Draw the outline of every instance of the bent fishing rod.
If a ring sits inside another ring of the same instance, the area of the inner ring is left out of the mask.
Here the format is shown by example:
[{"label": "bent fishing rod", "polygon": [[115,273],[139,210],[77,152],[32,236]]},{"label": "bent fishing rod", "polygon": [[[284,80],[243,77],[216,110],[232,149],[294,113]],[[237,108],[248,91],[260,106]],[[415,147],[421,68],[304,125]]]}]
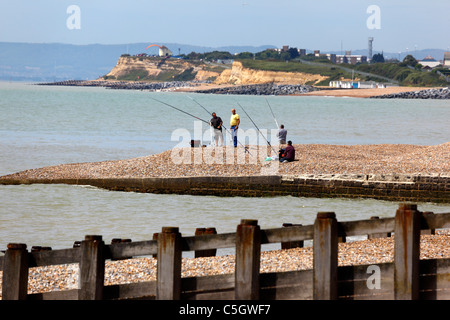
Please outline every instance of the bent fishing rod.
[{"label": "bent fishing rod", "polygon": [[269,107],[273,117],[277,126],[278,129],[279,127],[279,126],[274,114],[270,104],[269,103],[266,97],[265,99]]},{"label": "bent fishing rod", "polygon": [[195,116],[183,110],[169,104],[154,98],[150,97],[152,99],[163,104],[168,106],[172,108],[188,115],[196,119],[206,123],[209,125],[211,124],[209,122],[205,120]]},{"label": "bent fishing rod", "polygon": [[[212,113],[211,113],[202,105],[194,99],[189,96],[187,96],[201,107],[210,115],[212,115]],[[248,151],[248,147],[244,146],[238,139],[238,143],[243,147],[244,147],[245,152],[248,152],[250,155],[249,149]],[[222,122],[222,127],[225,128],[226,132],[227,131],[231,136],[232,134],[225,126],[224,127]]]},{"label": "bent fishing rod", "polygon": [[277,154],[273,147],[272,147],[270,143],[267,139],[262,133],[259,129],[258,127],[252,119],[245,110],[239,103],[238,101],[237,103],[241,108],[244,112],[254,125],[263,138],[265,139],[267,143],[271,148],[274,152],[276,154]]}]

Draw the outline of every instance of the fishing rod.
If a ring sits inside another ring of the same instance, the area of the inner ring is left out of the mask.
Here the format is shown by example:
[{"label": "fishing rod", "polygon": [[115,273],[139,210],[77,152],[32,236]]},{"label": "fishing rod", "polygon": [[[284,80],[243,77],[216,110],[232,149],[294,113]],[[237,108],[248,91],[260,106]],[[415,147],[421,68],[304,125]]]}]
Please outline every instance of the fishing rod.
[{"label": "fishing rod", "polygon": [[150,98],[154,100],[170,107],[186,114],[196,119],[208,124],[208,125],[211,124],[207,121],[193,115],[187,112],[176,107],[164,102],[154,98],[150,97]]},{"label": "fishing rod", "polygon": [[[210,128],[210,136],[211,142],[210,140],[210,145],[213,146],[213,130],[211,126],[211,122],[209,122]],[[195,102],[201,107],[210,115],[212,114],[204,107],[194,99],[189,96],[187,97],[189,98]],[[223,140],[222,143],[223,145]]]},{"label": "fishing rod", "polygon": [[269,103],[266,97],[265,99],[269,107],[275,121],[277,126],[278,129],[279,127],[279,126],[274,114],[270,104]]},{"label": "fishing rod", "polygon": [[202,105],[194,99],[189,96],[187,97],[196,103],[201,107],[210,115],[212,114]]},{"label": "fishing rod", "polygon": [[263,138],[265,139],[267,143],[271,148],[274,152],[276,154],[277,154],[275,150],[271,145],[269,141],[267,139],[261,132],[257,125],[256,124],[248,114],[245,110],[239,103],[238,101],[237,103],[241,108],[244,112],[254,125]]},{"label": "fishing rod", "polygon": [[[189,96],[187,96],[201,107],[209,114],[211,115],[211,113],[202,105],[194,99]],[[248,151],[248,147],[244,146],[238,139],[238,143],[243,147],[244,147],[245,152],[248,152],[250,155],[249,149]],[[222,122],[222,126],[230,135],[231,137],[232,135],[231,131],[229,131],[224,125],[223,127],[223,123]]]}]

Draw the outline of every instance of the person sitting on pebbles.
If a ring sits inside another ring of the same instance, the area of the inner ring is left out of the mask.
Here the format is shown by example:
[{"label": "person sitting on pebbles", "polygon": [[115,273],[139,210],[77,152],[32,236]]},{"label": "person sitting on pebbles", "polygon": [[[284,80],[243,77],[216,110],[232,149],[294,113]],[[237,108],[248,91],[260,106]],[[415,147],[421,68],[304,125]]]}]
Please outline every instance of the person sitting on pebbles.
[{"label": "person sitting on pebbles", "polygon": [[295,160],[295,149],[292,145],[292,141],[288,141],[287,145],[285,149],[282,149],[283,151],[279,159],[279,161],[284,163],[291,162]]}]

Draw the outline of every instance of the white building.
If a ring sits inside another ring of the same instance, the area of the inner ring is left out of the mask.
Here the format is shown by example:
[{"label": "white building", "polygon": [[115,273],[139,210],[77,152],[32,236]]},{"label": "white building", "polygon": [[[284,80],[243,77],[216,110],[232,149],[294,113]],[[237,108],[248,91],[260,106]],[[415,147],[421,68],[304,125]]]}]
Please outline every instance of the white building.
[{"label": "white building", "polygon": [[159,46],[159,56],[162,57],[172,56],[172,54],[171,50],[170,50],[166,47],[165,46],[161,46],[160,48]]},{"label": "white building", "polygon": [[442,64],[440,63],[442,62],[435,60],[432,56],[428,55],[422,60],[418,61],[418,63],[419,63],[424,67],[434,68]]},{"label": "white building", "polygon": [[371,81],[366,82],[360,81],[330,81],[329,86],[335,88],[357,89],[366,89],[381,88],[385,88],[389,86],[392,86],[392,84],[383,83],[379,83]]},{"label": "white building", "polygon": [[336,63],[341,64],[352,64],[363,63],[367,62],[367,56],[361,55],[353,55],[352,56],[351,51],[346,51],[345,55],[336,55]]},{"label": "white building", "polygon": [[443,66],[447,68],[450,68],[450,52],[444,52],[444,55]]}]

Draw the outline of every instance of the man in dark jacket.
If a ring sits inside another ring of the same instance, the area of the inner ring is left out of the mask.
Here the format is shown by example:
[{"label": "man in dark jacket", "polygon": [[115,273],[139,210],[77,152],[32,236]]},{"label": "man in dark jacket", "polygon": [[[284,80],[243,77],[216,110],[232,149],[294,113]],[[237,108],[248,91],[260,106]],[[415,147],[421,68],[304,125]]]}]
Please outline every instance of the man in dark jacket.
[{"label": "man in dark jacket", "polygon": [[220,141],[220,146],[223,146],[223,138],[222,125],[223,123],[221,118],[217,116],[215,112],[213,112],[212,115],[213,118],[210,121],[210,125],[213,127],[214,133],[215,146],[219,146],[218,142]]}]

